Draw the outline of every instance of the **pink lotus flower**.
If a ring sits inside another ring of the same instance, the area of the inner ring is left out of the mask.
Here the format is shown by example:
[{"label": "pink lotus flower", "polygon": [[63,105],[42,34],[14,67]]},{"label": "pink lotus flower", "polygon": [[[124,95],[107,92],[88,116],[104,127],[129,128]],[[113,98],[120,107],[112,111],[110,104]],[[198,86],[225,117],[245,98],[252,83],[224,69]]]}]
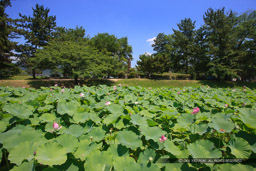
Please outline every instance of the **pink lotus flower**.
[{"label": "pink lotus flower", "polygon": [[180,95],[180,92],[177,92],[178,95]]},{"label": "pink lotus flower", "polygon": [[53,85],[56,87],[59,85],[57,84]]},{"label": "pink lotus flower", "polygon": [[195,114],[199,112],[200,110],[198,107],[196,108],[194,108],[192,114]]},{"label": "pink lotus flower", "polygon": [[106,105],[110,105],[111,103],[112,102],[108,101],[104,104]]},{"label": "pink lotus flower", "polygon": [[160,140],[160,143],[162,143],[167,140],[167,136],[166,138],[163,134],[159,140]]},{"label": "pink lotus flower", "polygon": [[247,91],[247,89],[242,90],[245,91]]},{"label": "pink lotus flower", "polygon": [[80,93],[80,97],[84,97],[84,93]]},{"label": "pink lotus flower", "polygon": [[53,89],[50,89],[50,91],[53,91]]},{"label": "pink lotus flower", "polygon": [[119,86],[122,86],[122,84],[119,84]]},{"label": "pink lotus flower", "polygon": [[58,130],[62,128],[63,127],[58,124],[59,123],[54,122],[53,124],[53,128],[56,130]]},{"label": "pink lotus flower", "polygon": [[65,90],[63,89],[61,89],[62,94]]},{"label": "pink lotus flower", "polygon": [[228,104],[225,104],[226,109],[228,106]]},{"label": "pink lotus flower", "polygon": [[116,91],[117,90],[116,86],[113,86],[114,91]]}]

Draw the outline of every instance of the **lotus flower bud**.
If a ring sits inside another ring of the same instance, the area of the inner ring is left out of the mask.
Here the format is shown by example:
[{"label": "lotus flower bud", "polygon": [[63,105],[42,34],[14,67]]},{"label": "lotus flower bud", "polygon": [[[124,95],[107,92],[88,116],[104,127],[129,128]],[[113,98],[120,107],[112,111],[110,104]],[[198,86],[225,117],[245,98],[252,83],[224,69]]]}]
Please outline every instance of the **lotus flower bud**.
[{"label": "lotus flower bud", "polygon": [[166,138],[163,134],[159,140],[160,140],[160,143],[162,143],[167,140],[167,136]]},{"label": "lotus flower bud", "polygon": [[110,105],[111,103],[112,102],[108,101],[104,104],[106,105]]},{"label": "lotus flower bud", "polygon": [[55,122],[53,124],[53,128],[56,130],[58,130],[62,128],[62,126],[59,126],[59,124]]},{"label": "lotus flower bud", "polygon": [[151,157],[149,157],[149,161],[152,162],[153,160],[153,158]]},{"label": "lotus flower bud", "polygon": [[194,108],[192,114],[195,114],[199,112],[200,110],[198,107],[196,108]]}]

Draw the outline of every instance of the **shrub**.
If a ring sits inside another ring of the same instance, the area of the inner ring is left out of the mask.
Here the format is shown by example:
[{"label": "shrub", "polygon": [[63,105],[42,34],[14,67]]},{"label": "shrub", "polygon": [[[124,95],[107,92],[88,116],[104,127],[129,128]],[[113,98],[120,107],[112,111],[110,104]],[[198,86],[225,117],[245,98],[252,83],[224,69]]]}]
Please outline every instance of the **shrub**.
[{"label": "shrub", "polygon": [[119,79],[120,78],[125,78],[125,72],[123,71],[119,71],[117,75]]},{"label": "shrub", "polygon": [[137,78],[137,73],[133,71],[128,74],[128,78]]}]

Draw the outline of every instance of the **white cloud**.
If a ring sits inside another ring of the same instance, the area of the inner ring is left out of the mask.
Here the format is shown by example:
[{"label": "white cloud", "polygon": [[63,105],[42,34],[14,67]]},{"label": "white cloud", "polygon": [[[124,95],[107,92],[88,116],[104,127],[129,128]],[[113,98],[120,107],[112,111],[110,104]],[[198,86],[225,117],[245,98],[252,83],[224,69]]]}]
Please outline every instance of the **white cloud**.
[{"label": "white cloud", "polygon": [[149,52],[147,52],[143,53],[147,56],[151,56],[153,54]]},{"label": "white cloud", "polygon": [[154,40],[157,38],[155,37],[148,39],[145,41],[147,42],[151,45],[154,44]]}]

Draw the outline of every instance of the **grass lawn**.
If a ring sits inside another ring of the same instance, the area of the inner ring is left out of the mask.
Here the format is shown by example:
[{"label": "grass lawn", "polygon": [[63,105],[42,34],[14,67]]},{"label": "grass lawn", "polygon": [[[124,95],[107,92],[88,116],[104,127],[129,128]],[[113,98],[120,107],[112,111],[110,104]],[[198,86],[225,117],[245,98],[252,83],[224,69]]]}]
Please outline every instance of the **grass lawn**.
[{"label": "grass lawn", "polygon": [[201,83],[199,81],[195,80],[160,80],[142,79],[121,79],[116,81],[119,85],[121,83],[122,85],[133,86],[151,87],[154,88],[167,87],[185,87],[189,86],[192,87],[196,87],[201,86]]},{"label": "grass lawn", "polygon": [[[15,76],[11,77],[0,79],[0,81],[3,80],[31,80],[34,78],[31,76]],[[37,79],[43,79],[46,77],[37,76]]]},{"label": "grass lawn", "polygon": [[[236,83],[232,82],[223,82],[204,80],[164,80],[142,79],[107,79],[101,80],[97,79],[99,80],[81,80],[79,81],[79,85],[95,86],[103,84],[110,86],[121,84],[125,86],[138,86],[155,88],[166,87],[194,87],[205,86],[207,85],[214,88],[225,88],[229,87],[231,87],[229,88],[246,86],[253,89],[256,89],[256,82],[249,83],[247,82],[240,82]],[[60,86],[70,87],[74,87],[74,80],[70,79],[37,79],[33,80],[31,76],[14,76],[16,77],[12,77],[7,80],[0,80],[0,86],[2,86],[7,87],[5,86],[14,87],[31,87],[35,88],[55,86],[53,85],[57,84]]]}]

